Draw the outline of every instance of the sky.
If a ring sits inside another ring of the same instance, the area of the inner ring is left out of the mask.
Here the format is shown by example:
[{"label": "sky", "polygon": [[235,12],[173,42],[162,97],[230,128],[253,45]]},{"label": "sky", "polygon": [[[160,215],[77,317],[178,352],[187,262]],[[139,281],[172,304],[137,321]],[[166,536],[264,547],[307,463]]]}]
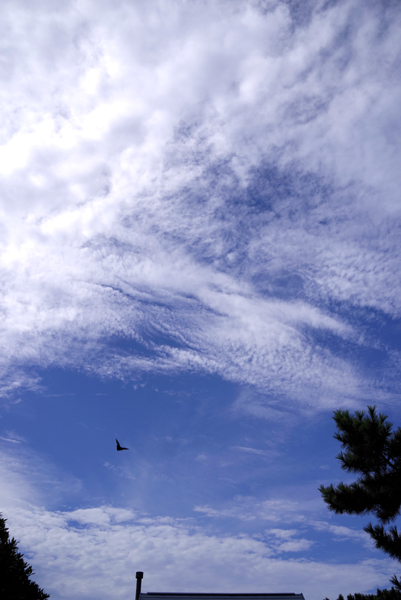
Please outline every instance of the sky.
[{"label": "sky", "polygon": [[[401,4],[396,0],[4,0],[0,4],[1,41],[0,180],[0,373],[0,511],[35,573],[34,580],[55,600],[120,600],[135,597],[135,571],[144,571],[144,592],[295,592],[313,600],[388,587],[399,565],[375,548],[363,529],[370,517],[336,516],[327,510],[317,487],[354,480],[339,467],[333,410],[362,410],[373,404],[397,427],[401,424],[401,289],[400,274]],[[116,452],[115,438],[129,451]]]}]

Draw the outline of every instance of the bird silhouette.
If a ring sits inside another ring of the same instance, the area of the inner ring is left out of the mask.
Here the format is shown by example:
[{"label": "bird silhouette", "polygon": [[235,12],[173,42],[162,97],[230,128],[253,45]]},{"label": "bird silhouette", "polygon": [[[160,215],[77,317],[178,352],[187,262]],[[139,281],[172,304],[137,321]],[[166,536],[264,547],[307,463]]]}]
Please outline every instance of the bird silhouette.
[{"label": "bird silhouette", "polygon": [[117,450],[117,451],[128,450],[128,448],[122,447],[119,443],[117,439],[116,438]]}]

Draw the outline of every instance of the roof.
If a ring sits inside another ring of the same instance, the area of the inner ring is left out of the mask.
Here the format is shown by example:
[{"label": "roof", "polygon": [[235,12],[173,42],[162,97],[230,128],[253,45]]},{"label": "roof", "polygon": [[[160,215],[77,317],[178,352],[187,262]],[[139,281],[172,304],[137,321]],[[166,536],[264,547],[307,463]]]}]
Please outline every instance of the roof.
[{"label": "roof", "polygon": [[215,600],[268,600],[305,600],[303,594],[287,593],[204,593],[141,593],[141,600]]}]

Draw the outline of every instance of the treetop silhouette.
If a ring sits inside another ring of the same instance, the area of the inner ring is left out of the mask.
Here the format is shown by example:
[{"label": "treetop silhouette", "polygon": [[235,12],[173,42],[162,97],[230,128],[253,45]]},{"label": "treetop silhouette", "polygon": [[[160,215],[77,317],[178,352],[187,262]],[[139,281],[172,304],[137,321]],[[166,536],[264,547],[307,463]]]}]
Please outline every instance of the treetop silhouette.
[{"label": "treetop silhouette", "polygon": [[[364,529],[373,539],[376,547],[401,562],[401,536],[395,525],[386,530],[384,526],[392,522],[400,515],[401,505],[401,427],[393,432],[393,425],[387,421],[387,415],[376,413],[376,407],[368,406],[368,413],[356,411],[354,415],[347,410],[338,410],[334,412],[334,420],[337,426],[337,431],[334,436],[342,445],[342,451],[335,457],[341,461],[341,468],[349,473],[359,474],[357,480],[349,485],[340,482],[335,488],[332,484],[326,487],[321,485],[319,489],[328,508],[338,514],[352,514],[359,515],[372,513],[378,521],[377,525],[368,524]],[[401,591],[401,582],[395,575],[390,582]]]},{"label": "treetop silhouette", "polygon": [[5,599],[22,600],[45,600],[50,597],[34,582],[30,580],[30,576],[34,574],[31,566],[26,563],[23,559],[23,555],[17,551],[17,542],[14,538],[10,539],[8,530],[6,526],[6,520],[0,515],[0,597]]}]

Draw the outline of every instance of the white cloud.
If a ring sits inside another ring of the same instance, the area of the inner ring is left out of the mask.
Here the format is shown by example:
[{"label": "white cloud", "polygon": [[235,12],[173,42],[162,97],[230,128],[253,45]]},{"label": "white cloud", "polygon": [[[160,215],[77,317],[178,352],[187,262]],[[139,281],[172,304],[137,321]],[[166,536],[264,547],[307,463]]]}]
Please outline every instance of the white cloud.
[{"label": "white cloud", "polygon": [[320,521],[311,521],[311,525],[318,531],[328,531],[334,535],[338,539],[347,539],[352,540],[358,542],[362,542],[365,546],[369,548],[373,548],[374,546],[373,542],[367,533],[363,531],[357,531],[347,527],[343,526],[332,525],[326,522]]},{"label": "white cloud", "polygon": [[[147,519],[144,525],[132,511],[105,506],[68,512],[52,512],[41,509],[9,509],[6,515],[10,532],[20,540],[20,546],[27,554],[36,574],[34,579],[57,600],[67,597],[90,599],[124,598],[133,593],[135,588],[135,570],[144,570],[144,591],[160,590],[164,591],[265,592],[301,592],[310,600],[317,600],[325,595],[331,597],[354,590],[362,592],[374,586],[387,583],[392,567],[387,560],[368,560],[353,564],[338,564],[304,560],[286,560],[274,557],[274,552],[269,545],[245,535],[219,537],[194,526],[169,519],[168,523],[154,519]],[[281,543],[277,552],[297,552],[307,547],[307,540],[294,540]]]},{"label": "white cloud", "polygon": [[35,452],[25,444],[25,440],[19,436],[21,444],[10,444],[7,439],[0,444],[0,506],[4,509],[9,509],[16,506],[36,505],[40,506],[44,501],[51,502],[61,495],[76,495],[82,488],[81,482],[75,477],[57,468],[50,462],[47,457]]},{"label": "white cloud", "polygon": [[[332,302],[379,309],[394,317],[400,315],[399,286],[392,275],[398,270],[399,171],[397,162],[400,86],[395,79],[400,12],[350,0],[325,8],[316,2],[309,21],[294,23],[287,3],[221,2],[112,2],[53,5],[44,1],[39,9],[23,2],[3,3],[1,10],[7,33],[7,65],[1,74],[8,83],[4,96],[1,156],[1,275],[0,309],[3,315],[3,394],[12,393],[21,386],[38,390],[38,379],[27,367],[57,365],[86,368],[105,376],[128,377],[134,371],[191,369],[209,371],[316,409],[372,397],[391,398],[369,381],[365,385],[355,364],[334,354],[331,345],[314,342],[312,331],[359,343],[359,333],[330,307]],[[110,336],[129,336],[145,347],[144,355],[127,356],[106,344]],[[247,200],[257,186],[260,206],[254,208]],[[152,343],[154,333],[165,337],[166,343]],[[291,273],[292,283],[280,284]]]},{"label": "white cloud", "polygon": [[0,436],[0,439],[7,442],[19,444],[24,443],[26,442],[25,438],[22,436],[13,431],[9,430],[5,430],[3,433],[3,436]]},{"label": "white cloud", "polygon": [[136,479],[135,475],[132,472],[128,467],[117,466],[112,464],[108,462],[105,462],[104,465],[106,468],[112,471],[118,475],[118,476],[129,479],[134,480]]},{"label": "white cloud", "polygon": [[[305,550],[313,545],[314,541],[303,538],[292,539],[296,536],[302,535],[307,527],[319,532],[328,532],[333,535],[333,541],[350,540],[372,550],[374,545],[369,535],[360,528],[356,530],[342,525],[335,525],[322,519],[326,509],[320,498],[312,497],[307,497],[296,500],[289,499],[290,493],[279,497],[263,500],[252,497],[238,496],[221,506],[215,508],[207,505],[194,507],[194,511],[212,519],[234,519],[239,521],[259,523],[262,530],[264,521],[285,525],[292,524],[301,525],[303,529],[291,529],[280,527],[270,527],[264,531],[268,538],[277,538],[273,546],[277,551],[294,552]],[[298,497],[302,496],[299,486],[297,490]],[[323,516],[321,520],[315,519],[319,514]]]},{"label": "white cloud", "polygon": [[271,451],[258,449],[256,448],[240,446],[232,446],[231,449],[239,451],[248,454],[258,455],[269,459],[272,460],[278,456],[279,452],[272,450]]},{"label": "white cloud", "polygon": [[316,499],[300,501],[291,500],[286,497],[273,498],[266,500],[262,500],[249,496],[236,496],[223,507],[215,508],[207,505],[194,507],[194,511],[213,518],[232,518],[247,521],[263,520],[277,522],[301,522],[305,520],[305,515],[315,513],[322,510],[321,501]]},{"label": "white cloud", "polygon": [[[43,461],[33,452],[16,455],[1,453],[1,498],[2,512],[12,536],[19,540],[19,548],[35,571],[34,580],[57,600],[73,597],[84,600],[126,597],[134,591],[136,569],[145,571],[144,591],[261,592],[301,592],[310,600],[319,600],[323,597],[337,597],[339,593],[362,592],[377,586],[385,586],[393,572],[393,561],[385,559],[363,560],[345,563],[304,556],[315,545],[311,536],[312,531],[324,531],[337,539],[351,539],[357,543],[365,542],[361,534],[346,527],[334,526],[323,521],[316,521],[317,507],[315,502],[286,500],[282,498],[263,501],[248,497],[239,497],[224,510],[214,510],[206,506],[196,509],[196,518],[174,518],[167,515],[153,516],[128,507],[92,504],[89,508],[50,510],[46,507],[61,490],[64,503],[68,494],[74,494],[74,481]],[[219,527],[225,516],[242,520],[242,533],[221,532]],[[247,524],[258,523],[259,535],[246,534]],[[202,519],[203,515],[215,518],[213,527]],[[288,553],[296,553],[298,558],[285,558]],[[265,531],[266,523],[274,525]]]},{"label": "white cloud", "polygon": [[293,540],[276,545],[276,550],[281,553],[282,552],[300,552],[309,549],[313,545],[313,541],[305,539],[296,539],[298,540]]},{"label": "white cloud", "polygon": [[292,530],[286,529],[277,529],[273,528],[266,531],[270,534],[280,539],[286,539],[284,540],[291,538],[295,535],[297,534],[297,530],[291,529]]},{"label": "white cloud", "polygon": [[274,547],[275,551],[279,553],[286,552],[299,552],[307,550],[315,543],[311,540],[303,538],[291,539],[298,534],[297,530],[279,529],[273,529],[266,530],[266,535],[272,536],[276,538],[276,542],[274,543]]}]

